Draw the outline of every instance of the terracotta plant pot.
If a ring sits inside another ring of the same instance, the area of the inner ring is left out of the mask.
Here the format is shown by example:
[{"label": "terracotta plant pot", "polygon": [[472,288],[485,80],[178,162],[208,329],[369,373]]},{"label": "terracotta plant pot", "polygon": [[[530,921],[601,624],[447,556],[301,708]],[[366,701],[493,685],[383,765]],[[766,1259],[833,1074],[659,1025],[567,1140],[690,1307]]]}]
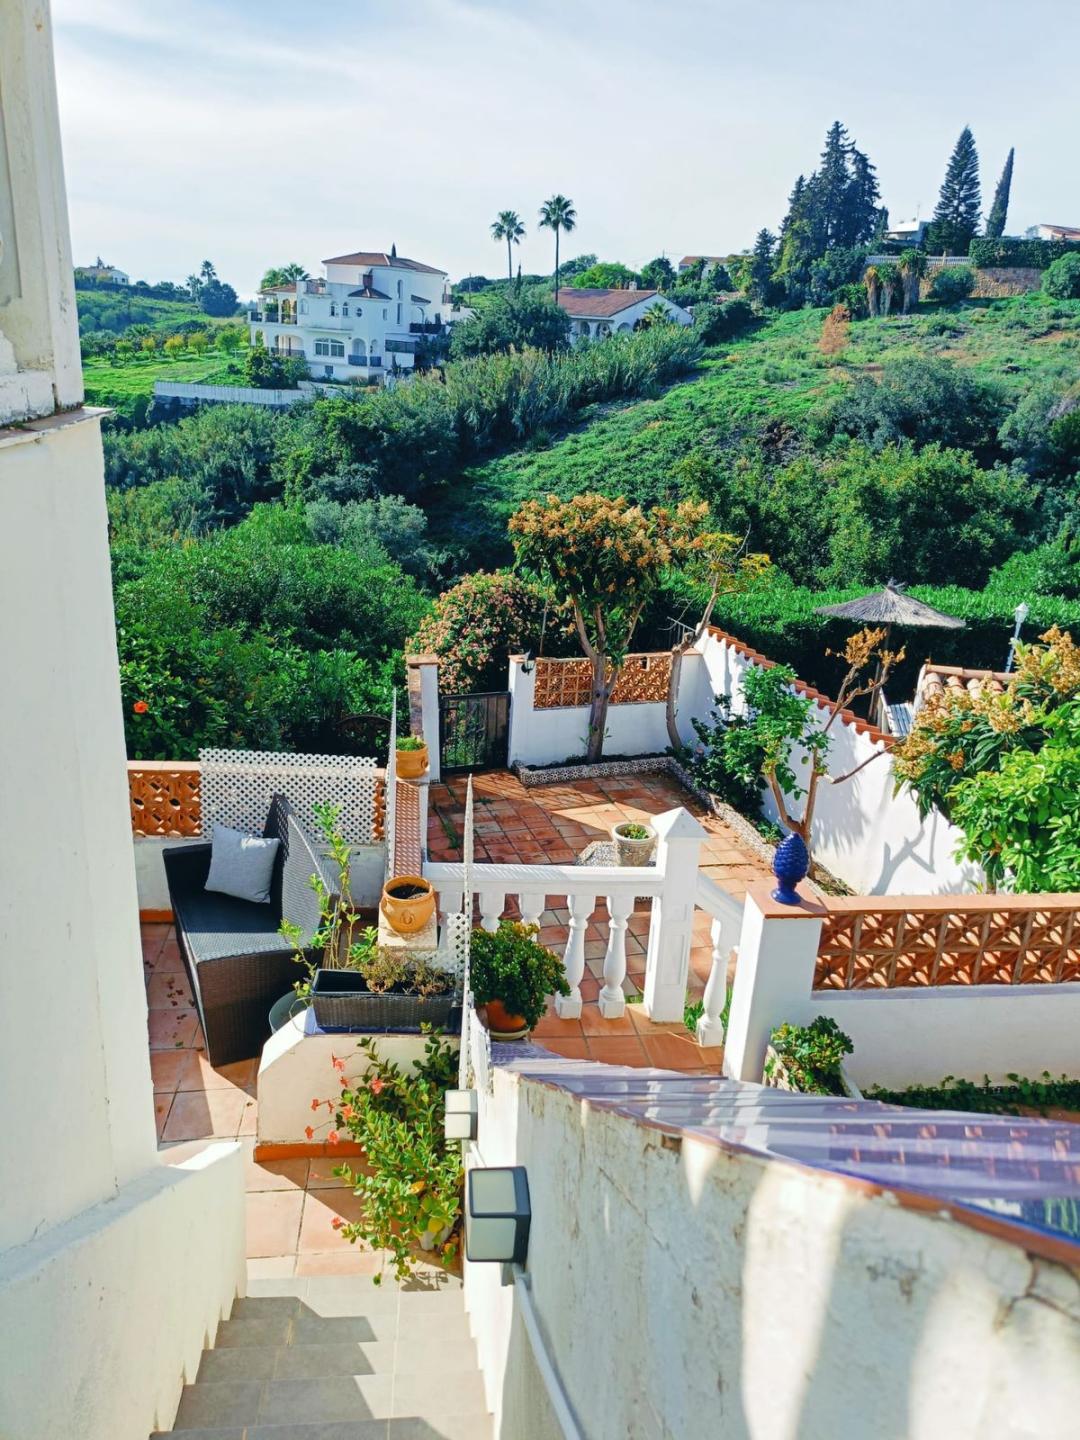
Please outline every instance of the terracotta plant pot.
[{"label": "terracotta plant pot", "polygon": [[396,749],[396,771],[398,778],[409,780],[421,778],[429,769],[429,755],[428,748],[425,743],[422,747],[413,749]]},{"label": "terracotta plant pot", "polygon": [[429,881],[419,876],[399,876],[387,882],[383,888],[381,909],[389,925],[398,933],[404,935],[416,933],[423,929],[432,917],[435,910],[435,894]]},{"label": "terracotta plant pot", "polygon": [[612,834],[616,855],[616,863],[623,867],[641,867],[652,863],[659,838],[652,826],[643,826],[648,832],[647,837],[638,839],[630,838],[621,833],[629,825],[636,825],[641,822],[624,822],[613,827]]},{"label": "terracotta plant pot", "polygon": [[505,1041],[521,1039],[530,1032],[524,1016],[509,1014],[501,1001],[496,999],[490,999],[485,1004],[487,1027],[492,1039]]}]

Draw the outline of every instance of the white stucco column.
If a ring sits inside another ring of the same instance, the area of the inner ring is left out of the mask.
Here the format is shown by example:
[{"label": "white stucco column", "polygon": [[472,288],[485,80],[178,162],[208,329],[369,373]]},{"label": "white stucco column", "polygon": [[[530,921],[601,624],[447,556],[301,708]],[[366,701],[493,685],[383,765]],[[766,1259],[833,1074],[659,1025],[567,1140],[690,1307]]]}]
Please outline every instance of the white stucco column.
[{"label": "white stucco column", "polygon": [[427,743],[429,755],[428,781],[436,784],[441,778],[438,670],[438,657],[432,654],[406,655],[408,696],[409,700],[411,733],[420,732]]},{"label": "white stucco column", "polygon": [[518,761],[530,763],[530,732],[534,714],[535,674],[535,662],[529,664],[524,654],[510,655],[508,688],[510,693],[509,730],[508,741],[508,760],[511,765]]},{"label": "white stucco column", "polygon": [[706,832],[697,820],[680,806],[656,818],[654,824],[659,836],[656,864],[663,875],[663,888],[653,902],[649,935],[642,1009],[653,1021],[664,1022],[681,1020],[684,1011],[690,954],[700,846]]},{"label": "white stucco column", "polygon": [[825,907],[810,899],[794,907],[771,899],[771,886],[765,881],[747,893],[723,1061],[723,1073],[735,1079],[760,1083],[770,1031],[785,1022],[807,1023],[810,1018],[810,1002]]}]

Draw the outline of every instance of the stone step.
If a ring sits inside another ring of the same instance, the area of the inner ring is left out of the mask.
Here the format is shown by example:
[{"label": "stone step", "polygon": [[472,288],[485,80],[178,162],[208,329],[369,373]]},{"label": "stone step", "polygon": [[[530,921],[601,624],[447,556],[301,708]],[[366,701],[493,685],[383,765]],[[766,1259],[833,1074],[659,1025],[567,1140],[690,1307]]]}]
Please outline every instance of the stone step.
[{"label": "stone step", "polygon": [[168,1434],[176,1433],[184,1436],[184,1440],[493,1440],[493,1422],[490,1416],[441,1416],[432,1422],[418,1417],[404,1417],[356,1422],[320,1422],[296,1424],[265,1424],[203,1428],[172,1432],[154,1432],[149,1440],[165,1440]]}]

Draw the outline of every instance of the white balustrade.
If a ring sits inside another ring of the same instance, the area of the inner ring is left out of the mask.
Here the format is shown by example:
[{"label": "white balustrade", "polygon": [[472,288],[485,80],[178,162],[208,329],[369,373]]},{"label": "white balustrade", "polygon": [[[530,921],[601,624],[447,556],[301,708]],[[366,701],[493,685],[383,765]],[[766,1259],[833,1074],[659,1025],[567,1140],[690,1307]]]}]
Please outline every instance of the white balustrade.
[{"label": "white balustrade", "polygon": [[492,933],[498,930],[499,921],[506,904],[506,891],[488,888],[483,885],[482,866],[476,866],[481,926],[484,930]]},{"label": "white balustrade", "polygon": [[625,996],[622,989],[626,974],[626,936],[628,919],[634,908],[634,895],[625,891],[610,893],[606,898],[609,915],[609,934],[603,969],[604,983],[599,995],[599,1010],[605,1019],[620,1019],[625,1011]]},{"label": "white balustrade", "polygon": [[721,919],[713,919],[711,927],[712,954],[710,972],[703,998],[704,1010],[696,1025],[696,1039],[702,1047],[715,1047],[723,1044],[724,1032],[722,1017],[727,991],[727,958],[724,952],[724,939],[725,925]]},{"label": "white balustrade", "polygon": [[556,995],[555,1007],[558,1017],[566,1020],[580,1018],[582,1006],[581,983],[585,968],[585,937],[589,918],[595,905],[595,896],[572,892],[567,898],[569,917],[569,932],[564,955],[564,968],[570,991],[568,996]]}]

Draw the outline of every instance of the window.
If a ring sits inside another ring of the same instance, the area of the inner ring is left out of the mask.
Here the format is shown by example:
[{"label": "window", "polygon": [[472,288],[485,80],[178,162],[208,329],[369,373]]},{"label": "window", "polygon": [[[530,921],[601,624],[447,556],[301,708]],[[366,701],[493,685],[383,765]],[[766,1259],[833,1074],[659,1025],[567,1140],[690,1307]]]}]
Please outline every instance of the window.
[{"label": "window", "polygon": [[399,327],[402,323],[402,307],[401,303],[398,303],[396,309],[396,321]]},{"label": "window", "polygon": [[342,307],[342,317],[348,317],[349,313],[349,308],[347,302],[343,302]]},{"label": "window", "polygon": [[333,317],[337,315],[337,309],[336,302],[331,301],[330,306],[330,316]]},{"label": "window", "polygon": [[307,313],[308,309],[308,306],[306,301],[301,300],[299,303],[299,309],[300,313]]},{"label": "window", "polygon": [[397,282],[397,298],[400,300],[403,296],[403,282],[399,279]]},{"label": "window", "polygon": [[382,318],[384,322],[388,319],[388,310],[385,306],[382,311]]},{"label": "window", "polygon": [[318,356],[327,356],[335,358],[344,358],[345,353],[344,342],[340,340],[327,338],[316,338],[314,344],[314,353]]}]

